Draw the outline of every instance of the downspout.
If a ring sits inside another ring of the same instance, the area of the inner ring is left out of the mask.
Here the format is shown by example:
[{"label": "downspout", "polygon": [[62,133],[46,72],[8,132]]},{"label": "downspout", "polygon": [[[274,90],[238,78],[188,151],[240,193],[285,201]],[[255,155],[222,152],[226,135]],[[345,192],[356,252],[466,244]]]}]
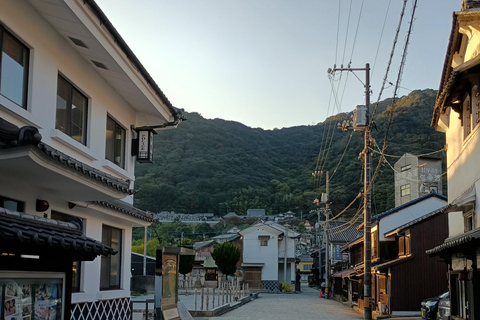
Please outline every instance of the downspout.
[{"label": "downspout", "polygon": [[288,283],[286,281],[287,277],[286,273],[287,271],[287,245],[288,233],[288,229],[286,229],[286,233],[284,237],[284,243],[285,241],[284,248],[285,246],[284,257],[284,283]]}]

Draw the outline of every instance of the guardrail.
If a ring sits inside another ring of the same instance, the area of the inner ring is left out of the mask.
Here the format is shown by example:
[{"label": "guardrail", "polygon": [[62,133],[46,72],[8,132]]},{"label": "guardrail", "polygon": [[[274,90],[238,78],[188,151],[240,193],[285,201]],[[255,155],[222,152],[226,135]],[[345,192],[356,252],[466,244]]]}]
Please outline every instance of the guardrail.
[{"label": "guardrail", "polygon": [[[147,299],[143,301],[134,301],[130,300],[131,320],[152,320],[154,319],[155,305],[155,300],[153,299]],[[137,308],[134,307],[138,305],[142,305],[142,307],[135,309]],[[151,304],[153,308],[149,309],[149,307]]]}]

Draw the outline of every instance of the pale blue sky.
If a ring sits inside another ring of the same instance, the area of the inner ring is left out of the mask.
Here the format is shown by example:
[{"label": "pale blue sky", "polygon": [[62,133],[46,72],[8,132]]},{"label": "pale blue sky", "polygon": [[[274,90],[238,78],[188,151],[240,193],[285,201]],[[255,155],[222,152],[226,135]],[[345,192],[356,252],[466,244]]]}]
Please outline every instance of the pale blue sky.
[{"label": "pale blue sky", "polygon": [[[352,74],[336,75],[334,84],[338,91],[339,105],[331,100],[331,84],[326,69],[351,61],[351,67],[363,68],[367,62],[371,64],[372,102],[376,102],[389,57],[403,4],[400,0],[158,0],[95,0],[175,107],[191,112],[198,112],[207,118],[219,118],[241,122],[247,126],[268,129],[314,124],[322,121],[329,115],[353,110],[355,105],[364,103],[363,85]],[[429,88],[438,89],[447,45],[452,23],[452,12],[461,8],[462,0],[419,0],[401,85],[411,90]],[[412,10],[412,0],[408,0],[396,51],[388,80],[395,83]],[[384,92],[381,100],[392,97],[393,91],[391,87]],[[358,71],[357,75],[363,82],[366,73]],[[401,89],[399,96],[407,95],[410,90]],[[385,16],[387,21],[381,37]]]}]

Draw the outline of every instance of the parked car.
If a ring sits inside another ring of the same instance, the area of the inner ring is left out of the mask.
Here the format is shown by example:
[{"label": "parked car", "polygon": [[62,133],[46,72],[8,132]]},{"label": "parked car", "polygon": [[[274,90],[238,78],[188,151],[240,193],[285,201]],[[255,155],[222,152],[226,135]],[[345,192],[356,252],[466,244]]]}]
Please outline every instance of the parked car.
[{"label": "parked car", "polygon": [[421,302],[421,313],[422,319],[433,320],[437,319],[437,315],[438,305],[439,300],[446,298],[448,299],[449,297],[449,292],[447,291],[437,296],[426,299]]},{"label": "parked car", "polygon": [[437,320],[450,320],[450,302],[449,298],[444,298],[439,300],[438,305]]}]

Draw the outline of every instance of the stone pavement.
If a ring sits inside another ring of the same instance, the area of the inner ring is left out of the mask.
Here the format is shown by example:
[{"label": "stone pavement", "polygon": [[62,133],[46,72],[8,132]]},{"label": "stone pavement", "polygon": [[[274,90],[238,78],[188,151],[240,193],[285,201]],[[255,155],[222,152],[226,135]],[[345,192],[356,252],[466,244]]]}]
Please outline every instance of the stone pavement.
[{"label": "stone pavement", "polygon": [[[356,312],[350,307],[335,300],[329,300],[318,297],[320,291],[306,286],[302,286],[302,293],[260,293],[258,298],[238,308],[217,317],[203,318],[196,317],[195,320],[290,320],[295,319],[310,320],[338,320],[363,319],[363,315]],[[186,294],[180,290],[179,300],[183,302],[188,309],[194,309],[194,298],[193,294]],[[420,317],[400,317],[398,318],[389,318],[389,320],[420,320]],[[153,299],[153,295],[148,295],[139,297],[132,297],[132,300],[143,301],[146,299]],[[136,307],[145,308],[143,304]],[[153,308],[152,304],[149,308]]]},{"label": "stone pavement", "polygon": [[[319,291],[315,289],[304,286],[301,293],[295,294],[280,293],[276,294],[272,293],[260,293],[258,299],[252,301],[247,304],[218,317],[204,318],[210,320],[288,320],[296,319],[309,320],[338,320],[363,319],[361,315],[355,312],[352,308],[334,300],[330,300],[319,298]],[[201,318],[195,318],[200,320]]]}]

